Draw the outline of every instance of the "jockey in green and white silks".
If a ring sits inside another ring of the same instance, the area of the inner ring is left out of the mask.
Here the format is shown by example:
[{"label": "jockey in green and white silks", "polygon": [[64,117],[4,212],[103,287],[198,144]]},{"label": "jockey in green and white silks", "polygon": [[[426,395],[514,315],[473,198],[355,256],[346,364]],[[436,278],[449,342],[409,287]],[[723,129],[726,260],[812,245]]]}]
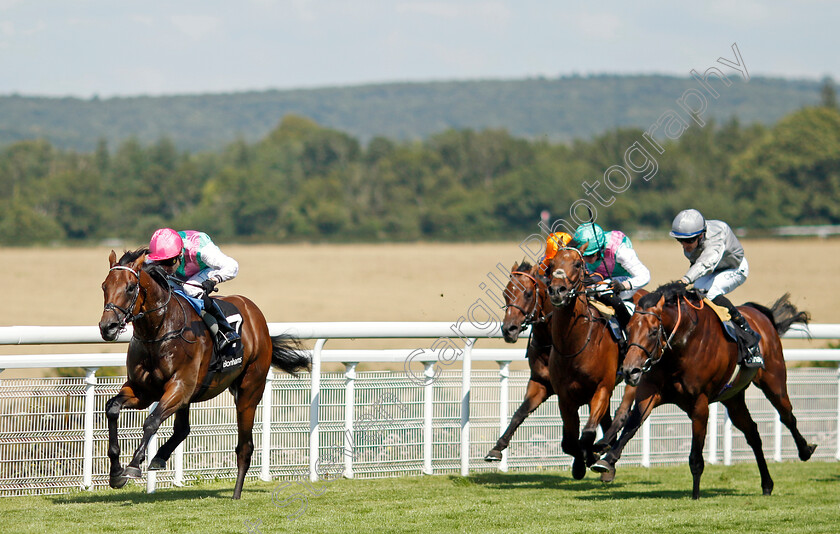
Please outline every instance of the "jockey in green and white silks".
[{"label": "jockey in green and white silks", "polygon": [[[212,279],[218,284],[235,278],[238,273],[238,263],[232,258],[226,255],[215,245],[207,234],[202,232],[189,230],[177,232],[182,240],[182,252],[184,260],[175,272],[175,276],[200,286],[205,280]],[[184,285],[185,292],[191,296],[197,297],[202,294],[202,288],[191,285]]]},{"label": "jockey in green and white silks", "polygon": [[641,261],[632,246],[630,239],[620,231],[604,232],[600,226],[594,223],[585,223],[576,230],[571,245],[579,249],[585,248],[582,253],[588,272],[593,275],[587,279],[587,285],[592,285],[606,279],[610,280],[611,292],[602,292],[595,295],[598,300],[613,307],[616,312],[616,316],[623,331],[629,322],[630,313],[622,301],[631,299],[637,290],[649,283],[651,277],[648,269]]}]

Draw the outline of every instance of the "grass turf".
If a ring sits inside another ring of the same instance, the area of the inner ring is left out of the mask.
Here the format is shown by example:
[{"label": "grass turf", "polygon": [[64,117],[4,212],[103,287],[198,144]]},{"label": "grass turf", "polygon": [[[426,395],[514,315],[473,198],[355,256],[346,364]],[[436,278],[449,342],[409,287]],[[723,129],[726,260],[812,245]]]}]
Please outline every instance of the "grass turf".
[{"label": "grass turf", "polygon": [[231,501],[233,481],[202,482],[183,488],[163,489],[149,496],[139,484],[120,490],[102,490],[54,496],[32,496],[0,499],[0,531],[7,533],[55,532],[186,533],[363,532],[490,532],[509,533],[538,532],[598,533],[603,532],[666,532],[670,534],[727,531],[746,533],[835,533],[840,529],[840,464],[832,462],[770,464],[775,487],[773,496],[762,497],[756,465],[747,463],[731,466],[707,465],[701,483],[701,500],[690,500],[691,475],[687,466],[646,468],[620,467],[615,483],[604,485],[590,472],[583,481],[572,480],[568,471],[529,473],[483,473],[465,477],[447,475],[324,482],[317,495],[299,485],[246,481],[242,501]]}]

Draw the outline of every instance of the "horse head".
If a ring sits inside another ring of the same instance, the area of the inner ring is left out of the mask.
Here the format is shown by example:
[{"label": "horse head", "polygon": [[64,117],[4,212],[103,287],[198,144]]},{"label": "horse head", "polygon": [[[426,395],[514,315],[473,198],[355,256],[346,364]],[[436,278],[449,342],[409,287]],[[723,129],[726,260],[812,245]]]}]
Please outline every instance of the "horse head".
[{"label": "horse head", "polygon": [[[673,349],[672,342],[679,331],[690,324],[682,321],[681,300],[690,298],[695,299],[699,298],[695,293],[687,291],[683,284],[671,283],[662,286],[639,300],[632,318],[627,327],[628,345],[622,368],[627,383],[632,386],[637,386],[642,376],[661,360],[667,349]],[[680,334],[678,341],[686,337]]]},{"label": "horse head", "polygon": [[112,341],[116,339],[120,332],[124,330],[127,324],[142,316],[141,310],[146,302],[151,278],[143,269],[146,256],[148,249],[142,248],[135,251],[126,252],[117,262],[115,251],[111,251],[109,258],[110,269],[102,286],[105,304],[103,313],[99,323],[100,333],[104,341]]},{"label": "horse head", "polygon": [[586,271],[582,253],[586,248],[585,244],[581,250],[569,247],[561,248],[549,262],[547,271],[550,281],[548,287],[548,292],[552,305],[558,308],[564,307],[573,302],[584,290],[584,279]]},{"label": "horse head", "polygon": [[502,332],[504,340],[509,343],[514,343],[527,325],[543,320],[543,298],[546,294],[545,284],[537,278],[536,268],[524,261],[520,264],[514,264],[511,269],[510,280],[504,291],[505,308],[506,308],[504,319],[502,323]]}]

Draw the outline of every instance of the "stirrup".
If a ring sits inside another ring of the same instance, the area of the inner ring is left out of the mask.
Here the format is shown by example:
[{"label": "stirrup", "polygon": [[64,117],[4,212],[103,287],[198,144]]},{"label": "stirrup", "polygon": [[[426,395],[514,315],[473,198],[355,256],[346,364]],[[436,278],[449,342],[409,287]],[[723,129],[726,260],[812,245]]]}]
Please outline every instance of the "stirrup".
[{"label": "stirrup", "polygon": [[742,363],[745,367],[750,368],[764,368],[764,361],[762,356],[759,350],[757,345],[749,348],[744,358]]},{"label": "stirrup", "polygon": [[235,332],[229,331],[227,332],[219,331],[216,336],[217,346],[221,350],[234,343],[240,340],[242,338]]}]

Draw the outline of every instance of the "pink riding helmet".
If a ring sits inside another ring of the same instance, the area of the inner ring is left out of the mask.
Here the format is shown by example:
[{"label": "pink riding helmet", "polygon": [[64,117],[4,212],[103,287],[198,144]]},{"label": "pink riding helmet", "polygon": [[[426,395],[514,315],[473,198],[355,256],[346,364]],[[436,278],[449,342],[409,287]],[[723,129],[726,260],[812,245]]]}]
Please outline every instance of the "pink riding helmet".
[{"label": "pink riding helmet", "polygon": [[148,258],[153,261],[158,261],[165,260],[177,257],[181,253],[183,245],[182,237],[174,230],[169,228],[163,228],[154,232],[151,238],[149,247],[150,251]]}]

